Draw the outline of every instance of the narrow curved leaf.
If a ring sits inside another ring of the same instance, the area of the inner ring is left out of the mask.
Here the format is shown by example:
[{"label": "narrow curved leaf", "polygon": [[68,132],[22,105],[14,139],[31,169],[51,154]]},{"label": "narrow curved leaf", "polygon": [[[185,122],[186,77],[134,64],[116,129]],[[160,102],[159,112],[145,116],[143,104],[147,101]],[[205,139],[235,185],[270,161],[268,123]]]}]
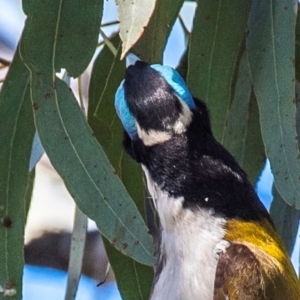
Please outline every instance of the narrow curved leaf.
[{"label": "narrow curved leaf", "polygon": [[[123,182],[130,195],[135,202],[141,214],[144,215],[142,172],[140,166],[133,161],[124,151],[122,146],[123,128],[116,114],[114,106],[114,97],[117,89],[125,74],[125,62],[120,60],[120,40],[117,35],[112,41],[119,53],[115,57],[107,46],[102,50],[95,61],[93,68],[89,89],[88,121],[95,134],[96,137],[102,146],[108,158]],[[141,264],[125,256],[120,252],[116,250],[104,239],[104,242],[107,254],[117,280],[118,287],[123,299],[133,300],[138,299],[149,299],[153,276],[153,268]]]},{"label": "narrow curved leaf", "polygon": [[[53,165],[64,181],[66,186],[82,212],[95,221],[102,234],[119,250],[145,264],[152,265],[155,260],[153,256],[154,250],[151,237],[147,233],[147,229],[142,218],[121,182],[115,173],[100,145],[95,138],[82,113],[72,92],[64,82],[54,76],[64,57],[70,64],[75,63],[63,52],[58,52],[60,39],[57,34],[60,24],[66,24],[61,20],[70,16],[61,13],[67,9],[66,5],[75,5],[71,1],[36,1],[26,0],[25,5],[25,10],[28,15],[21,45],[21,53],[25,63],[30,70],[31,96],[34,108],[36,126],[43,146]],[[41,30],[38,26],[42,19],[41,15],[51,23],[44,23]],[[46,16],[43,10],[50,10]],[[71,49],[75,45],[68,45]],[[52,23],[56,24],[54,29]],[[41,3],[45,4],[41,7]]]},{"label": "narrow curved leaf", "polygon": [[277,191],[275,186],[273,186],[273,200],[271,204],[270,210],[270,214],[274,222],[276,228],[284,243],[289,254],[291,255],[293,250],[298,231],[300,215],[300,211],[289,205],[285,202]]},{"label": "narrow curved leaf", "polygon": [[71,240],[69,261],[68,268],[68,279],[65,297],[65,300],[71,300],[75,299],[77,291],[81,273],[84,253],[88,221],[87,216],[81,212],[77,205],[75,209],[74,225]]},{"label": "narrow curved leaf", "polygon": [[226,119],[227,119],[224,135],[224,140],[223,144],[231,153],[236,159],[242,168],[247,172],[249,179],[254,186],[264,165],[265,161],[264,147],[262,139],[259,121],[259,115],[257,103],[252,87],[248,65],[247,55],[245,51],[240,62],[239,69],[235,86],[234,96],[228,111]]},{"label": "narrow curved leaf", "polygon": [[166,0],[162,1],[157,1],[153,14],[149,23],[145,29],[143,36],[141,37],[133,48],[133,52],[144,61],[151,63],[162,63],[163,52],[165,48],[167,41],[169,35],[172,29],[174,23],[183,4],[184,0]]},{"label": "narrow curved leaf", "polygon": [[295,205],[298,210],[300,207],[300,177],[299,146],[297,141],[296,122],[295,77],[294,59],[295,55],[295,34],[296,10],[297,0],[286,0],[264,1],[254,0],[249,20],[247,44],[248,49],[250,69],[259,108],[261,128],[267,156],[270,161],[275,180],[275,184],[278,191],[285,201],[290,205]]},{"label": "narrow curved leaf", "polygon": [[66,186],[82,212],[95,221],[101,232],[117,249],[143,263],[150,265],[154,263],[152,239],[147,233],[147,228],[126,190],[115,173],[102,149],[88,126],[76,100],[66,84],[60,80],[56,79],[54,88],[50,99],[43,99],[44,91],[37,80],[33,80],[33,92],[32,99],[39,106],[35,111],[36,125],[43,145],[54,167],[62,177]]},{"label": "narrow curved leaf", "polygon": [[177,71],[185,81],[187,80],[188,64],[188,47],[185,52],[183,54],[179,61],[179,63],[176,69]]},{"label": "narrow curved leaf", "polygon": [[22,62],[17,51],[1,91],[0,98],[0,131],[1,129],[0,141],[0,236],[0,299],[3,299],[5,295],[12,294],[8,299],[17,300],[22,299],[22,279],[24,260],[23,255],[24,233],[25,223],[33,186],[34,172],[29,173],[29,161],[33,138],[35,130],[33,120],[33,116],[28,87],[29,79],[29,72]]},{"label": "narrow curved leaf", "polygon": [[224,138],[224,129],[226,126],[226,118],[229,106],[233,97],[232,90],[239,63],[240,57],[243,52],[242,46],[246,35],[246,27],[251,4],[251,0],[242,1],[238,0],[227,1],[223,0],[205,0],[199,1],[194,20],[194,25],[190,40],[189,49],[187,83],[193,95],[201,99],[207,103],[212,115],[212,126],[215,137],[222,143]]},{"label": "narrow curved leaf", "polygon": [[112,41],[118,50],[117,56],[114,56],[110,50],[105,46],[96,59],[93,68],[89,89],[88,121],[96,137],[102,146],[114,168],[135,201],[141,213],[143,211],[143,189],[142,174],[140,166],[131,159],[124,151],[122,146],[123,130],[122,124],[116,114],[114,105],[115,93],[125,74],[125,62],[120,61],[120,40],[117,35]]},{"label": "narrow curved leaf", "polygon": [[[26,25],[26,34],[24,43],[31,43],[30,47],[22,47],[22,57],[35,57],[36,62],[31,61],[40,65],[50,65],[54,64],[56,72],[60,72],[60,68],[66,68],[68,72],[69,76],[77,77],[86,69],[93,55],[97,45],[100,27],[103,4],[103,0],[90,0],[84,3],[80,0],[24,0],[23,6],[24,11],[27,16]],[[51,49],[54,50],[53,55],[45,60],[46,56],[39,53],[47,52]]]},{"label": "narrow curved leaf", "polygon": [[115,0],[118,6],[118,10],[120,25],[120,35],[122,42],[122,48],[121,59],[123,59],[125,55],[130,49],[137,41],[143,33],[145,28],[149,22],[151,16],[154,10],[155,6],[156,0]]},{"label": "narrow curved leaf", "polygon": [[110,260],[114,260],[119,261],[119,264],[116,264],[114,270],[119,290],[123,300],[148,300],[153,280],[153,268],[149,268],[148,266],[144,266],[131,259],[131,262],[127,256],[125,259],[120,260],[119,256],[116,250],[117,249],[113,249],[108,256]]},{"label": "narrow curved leaf", "polygon": [[295,39],[296,39],[295,44],[295,64],[296,74],[296,78],[298,81],[299,83],[300,79],[300,18],[299,7],[299,3],[298,6],[298,10],[296,22]]}]

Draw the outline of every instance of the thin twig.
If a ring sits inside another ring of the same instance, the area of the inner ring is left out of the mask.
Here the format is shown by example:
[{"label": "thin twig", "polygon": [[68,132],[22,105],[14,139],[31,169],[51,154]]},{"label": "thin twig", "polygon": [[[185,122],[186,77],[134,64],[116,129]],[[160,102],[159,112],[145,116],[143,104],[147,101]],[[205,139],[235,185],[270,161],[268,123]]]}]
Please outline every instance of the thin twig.
[{"label": "thin twig", "polygon": [[[119,35],[119,31],[115,32],[112,34],[111,35],[109,38],[109,40],[113,39],[118,33]],[[100,41],[97,45],[97,47],[99,47],[105,44],[105,40]]]},{"label": "thin twig", "polygon": [[100,33],[102,37],[103,38],[105,43],[107,46],[111,51],[114,56],[118,55],[117,54],[117,50],[113,44],[102,30],[100,28]]},{"label": "thin twig", "polygon": [[97,44],[97,47],[99,47],[105,44],[104,40],[103,40]]},{"label": "thin twig", "polygon": [[113,21],[101,24],[101,27],[111,26],[112,25],[116,25],[120,23],[120,21],[116,20],[117,21]]}]

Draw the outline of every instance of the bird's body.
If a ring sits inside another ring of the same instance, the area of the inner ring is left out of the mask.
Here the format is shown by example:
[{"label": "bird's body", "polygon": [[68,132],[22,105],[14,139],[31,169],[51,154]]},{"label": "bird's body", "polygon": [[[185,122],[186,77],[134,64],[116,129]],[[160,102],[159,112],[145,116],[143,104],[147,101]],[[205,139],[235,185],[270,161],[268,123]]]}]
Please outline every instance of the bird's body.
[{"label": "bird's body", "polygon": [[208,113],[205,105],[191,96],[179,75],[173,69],[157,65],[150,65],[140,61],[127,69],[125,78],[116,95],[116,107],[125,129],[124,147],[133,158],[141,164],[147,179],[147,185],[158,213],[162,230],[160,252],[150,299],[155,300],[263,300],[300,300],[299,283],[287,254],[267,212],[259,200],[245,173],[223,146],[218,143],[212,135]]}]

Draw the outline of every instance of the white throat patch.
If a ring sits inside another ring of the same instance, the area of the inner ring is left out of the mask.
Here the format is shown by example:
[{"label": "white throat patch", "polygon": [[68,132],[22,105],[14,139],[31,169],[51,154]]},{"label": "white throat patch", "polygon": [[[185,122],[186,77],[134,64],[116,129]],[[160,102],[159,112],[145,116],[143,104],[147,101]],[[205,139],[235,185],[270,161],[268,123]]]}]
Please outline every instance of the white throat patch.
[{"label": "white throat patch", "polygon": [[222,243],[225,232],[224,227],[226,221],[224,218],[213,216],[209,211],[200,209],[195,211],[183,208],[184,197],[173,198],[159,188],[153,181],[147,169],[143,166],[147,181],[148,188],[150,193],[154,199],[161,223],[162,230],[161,251],[165,257],[165,264],[154,287],[150,300],[184,300],[213,299],[215,274],[218,257],[218,253],[223,249],[218,249]]}]

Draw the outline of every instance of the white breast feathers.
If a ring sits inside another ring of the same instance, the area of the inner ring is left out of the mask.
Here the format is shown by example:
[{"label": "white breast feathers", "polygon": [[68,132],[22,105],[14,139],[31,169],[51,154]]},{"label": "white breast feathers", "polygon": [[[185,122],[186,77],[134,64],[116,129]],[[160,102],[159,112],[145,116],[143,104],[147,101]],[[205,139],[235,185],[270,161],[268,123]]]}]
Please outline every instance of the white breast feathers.
[{"label": "white breast feathers", "polygon": [[184,197],[177,198],[173,198],[159,188],[153,181],[147,169],[143,165],[143,169],[146,175],[148,187],[150,193],[154,199],[159,216],[162,230],[161,250],[161,254],[164,258],[162,268],[157,276],[150,299],[155,300],[213,300],[215,273],[218,257],[218,247],[224,244],[223,237],[225,233],[224,228],[225,218],[217,217],[207,210],[183,208]]}]

